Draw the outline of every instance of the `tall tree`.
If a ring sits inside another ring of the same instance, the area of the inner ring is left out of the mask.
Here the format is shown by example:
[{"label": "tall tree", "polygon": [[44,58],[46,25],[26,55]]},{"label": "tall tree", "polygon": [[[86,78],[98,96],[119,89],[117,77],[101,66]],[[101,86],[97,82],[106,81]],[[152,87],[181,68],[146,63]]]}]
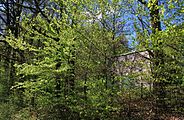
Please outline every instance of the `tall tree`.
[{"label": "tall tree", "polygon": [[[161,1],[157,0],[152,0],[148,1],[138,0],[141,4],[148,8],[148,10],[150,18],[150,23],[152,32],[150,37],[151,41],[148,43],[147,47],[151,57],[152,71],[153,79],[154,79],[153,86],[153,94],[154,94],[156,98],[155,109],[155,117],[161,116],[162,112],[164,112],[167,107],[164,106],[166,106],[166,102],[165,100],[167,97],[166,87],[171,86],[175,78],[169,77],[168,78],[168,73],[170,74],[169,76],[171,76],[174,74],[176,74],[175,72],[173,73],[170,71],[173,67],[174,66],[168,66],[168,64],[170,64],[170,55],[169,57],[166,53],[171,50],[167,49],[168,51],[165,51],[165,46],[166,42],[163,37],[159,36],[165,32],[161,32],[163,28],[161,23],[163,23],[164,22],[162,18],[165,14],[160,12],[161,10],[162,12],[165,8],[161,6]],[[172,60],[173,61],[176,67],[177,66],[179,65],[175,62],[174,62],[176,59]],[[172,69],[175,71],[181,71],[178,69]],[[177,83],[181,83],[179,81],[181,81],[181,76],[180,79]],[[172,1],[170,4],[172,5]]]}]

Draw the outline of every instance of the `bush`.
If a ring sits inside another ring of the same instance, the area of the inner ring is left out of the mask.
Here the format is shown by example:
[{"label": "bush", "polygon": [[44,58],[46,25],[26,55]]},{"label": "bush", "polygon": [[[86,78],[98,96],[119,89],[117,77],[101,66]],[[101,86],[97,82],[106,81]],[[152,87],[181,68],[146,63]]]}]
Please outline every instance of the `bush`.
[{"label": "bush", "polygon": [[10,103],[0,103],[0,120],[11,120],[13,115],[16,111],[16,106]]}]

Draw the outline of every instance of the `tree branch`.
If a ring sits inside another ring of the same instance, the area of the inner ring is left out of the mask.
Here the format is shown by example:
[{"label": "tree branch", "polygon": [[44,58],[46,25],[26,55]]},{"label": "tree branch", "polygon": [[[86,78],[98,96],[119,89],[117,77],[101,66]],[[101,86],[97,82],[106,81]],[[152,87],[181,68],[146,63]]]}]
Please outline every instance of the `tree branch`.
[{"label": "tree branch", "polygon": [[147,5],[147,2],[143,0],[137,0],[144,5]]},{"label": "tree branch", "polygon": [[39,29],[35,27],[37,26],[33,26],[32,29],[36,31],[40,34],[48,38],[50,38],[56,41],[57,43],[59,40],[59,38],[57,38],[50,36],[46,34],[46,32],[47,31],[41,30],[41,28]]}]

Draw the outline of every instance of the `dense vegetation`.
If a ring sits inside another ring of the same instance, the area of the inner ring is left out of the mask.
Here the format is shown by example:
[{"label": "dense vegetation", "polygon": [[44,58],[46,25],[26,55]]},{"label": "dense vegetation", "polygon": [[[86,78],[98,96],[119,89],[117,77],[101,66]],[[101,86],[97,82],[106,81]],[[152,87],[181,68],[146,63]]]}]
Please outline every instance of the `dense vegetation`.
[{"label": "dense vegetation", "polygon": [[[111,119],[116,120],[155,120],[179,118],[184,119],[184,53],[184,0],[1,0],[0,4],[0,61],[0,119],[5,120],[76,120],[80,119],[87,120],[107,120]],[[131,59],[138,54],[139,58]],[[141,55],[147,53],[148,55]]]}]

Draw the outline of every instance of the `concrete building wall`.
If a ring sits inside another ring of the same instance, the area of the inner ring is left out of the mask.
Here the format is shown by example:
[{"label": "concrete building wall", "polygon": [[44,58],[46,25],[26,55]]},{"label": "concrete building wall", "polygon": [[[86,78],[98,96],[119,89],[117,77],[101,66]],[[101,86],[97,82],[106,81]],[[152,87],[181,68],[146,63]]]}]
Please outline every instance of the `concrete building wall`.
[{"label": "concrete building wall", "polygon": [[136,85],[142,85],[147,87],[151,85],[152,83],[151,76],[150,76],[151,71],[150,62],[149,58],[150,58],[148,51],[144,51],[142,52],[132,52],[118,57],[117,59],[116,70],[116,74],[117,74],[125,78],[130,78],[132,77],[136,79],[134,81]]}]

